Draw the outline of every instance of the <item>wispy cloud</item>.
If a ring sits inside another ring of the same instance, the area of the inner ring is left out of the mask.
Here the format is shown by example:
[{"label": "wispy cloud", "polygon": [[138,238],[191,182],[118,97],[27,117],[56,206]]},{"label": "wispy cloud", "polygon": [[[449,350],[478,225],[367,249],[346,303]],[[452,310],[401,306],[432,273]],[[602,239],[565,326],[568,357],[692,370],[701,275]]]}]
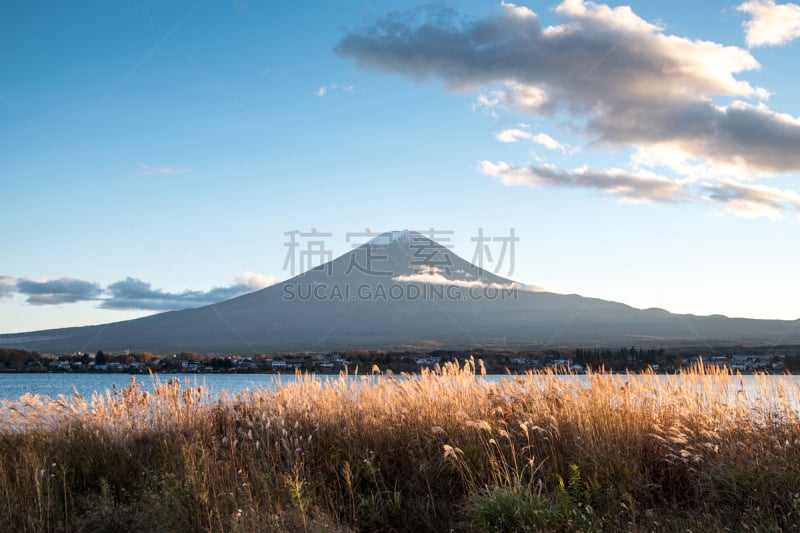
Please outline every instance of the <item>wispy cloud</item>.
[{"label": "wispy cloud", "polygon": [[681,184],[665,177],[645,172],[634,174],[621,169],[597,171],[584,167],[569,171],[561,170],[554,167],[529,165],[522,167],[514,166],[502,161],[496,163],[489,161],[481,161],[479,169],[483,174],[498,178],[504,185],[552,186],[591,189],[603,192],[629,201],[640,202],[668,202],[685,201],[690,199],[683,190]]},{"label": "wispy cloud", "polygon": [[800,213],[800,194],[794,191],[756,184],[748,184],[740,183],[730,179],[726,179],[717,183],[705,185],[705,191],[708,195],[708,199],[723,206],[726,211],[743,217],[765,217],[775,220],[783,217],[783,213],[788,212]]},{"label": "wispy cloud", "polygon": [[494,137],[499,141],[506,143],[514,143],[520,140],[524,140],[541,145],[550,150],[558,150],[565,152],[567,148],[549,135],[545,133],[534,134],[522,129],[515,128],[503,130]]},{"label": "wispy cloud", "polygon": [[791,3],[778,4],[773,0],[751,0],[738,6],[736,10],[749,14],[751,18],[743,23],[746,41],[749,47],[772,46],[785,44],[800,37],[800,5]]},{"label": "wispy cloud", "polygon": [[507,186],[541,186],[578,188],[595,190],[627,201],[668,203],[705,201],[720,206],[724,212],[748,218],[764,217],[774,220],[782,219],[785,213],[800,213],[800,194],[792,190],[772,187],[760,184],[741,183],[728,177],[715,182],[678,181],[644,171],[636,174],[620,169],[594,171],[584,167],[569,172],[550,166],[531,166],[517,167],[504,162],[481,161],[479,169],[482,173],[497,178]]},{"label": "wispy cloud", "polygon": [[319,97],[324,97],[332,93],[337,91],[347,93],[353,93],[356,87],[352,84],[349,83],[341,84],[334,83],[329,85],[319,87],[316,91],[316,95]]},{"label": "wispy cloud", "polygon": [[475,112],[481,111],[487,113],[496,118],[497,114],[496,108],[503,103],[503,94],[499,91],[486,91],[485,93],[479,94],[475,102],[472,106],[472,111]]},{"label": "wispy cloud", "polygon": [[141,162],[139,165],[141,175],[176,175],[185,174],[191,172],[191,169],[182,167],[168,166],[156,167],[152,167]]}]

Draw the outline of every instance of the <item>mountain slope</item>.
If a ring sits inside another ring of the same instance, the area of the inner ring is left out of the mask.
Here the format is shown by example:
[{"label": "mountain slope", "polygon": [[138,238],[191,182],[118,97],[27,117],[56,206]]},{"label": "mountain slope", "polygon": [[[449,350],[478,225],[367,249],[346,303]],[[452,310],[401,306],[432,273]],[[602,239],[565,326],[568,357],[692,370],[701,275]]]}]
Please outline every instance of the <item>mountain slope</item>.
[{"label": "mountain slope", "polygon": [[321,267],[271,287],[210,306],[159,314],[139,319],[101,325],[0,336],[0,346],[21,346],[30,350],[59,353],[72,351],[121,350],[231,352],[344,349],[349,348],[548,346],[586,344],[664,344],[710,342],[742,342],[775,343],[800,342],[800,322],[677,315],[661,310],[639,310],[623,304],[579,296],[526,291],[514,282],[485,271],[459,257],[446,248],[412,231],[389,232]]}]

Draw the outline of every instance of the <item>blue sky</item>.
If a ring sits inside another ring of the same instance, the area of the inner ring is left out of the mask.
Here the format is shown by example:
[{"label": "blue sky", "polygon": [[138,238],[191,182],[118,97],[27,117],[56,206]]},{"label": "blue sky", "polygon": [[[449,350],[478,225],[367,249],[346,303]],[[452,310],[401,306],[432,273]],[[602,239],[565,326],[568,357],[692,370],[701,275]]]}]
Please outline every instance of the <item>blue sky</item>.
[{"label": "blue sky", "polygon": [[[800,106],[797,97],[800,6],[773,2],[532,2],[517,5],[488,2],[433,3],[381,2],[161,2],[120,0],[113,2],[4,2],[0,8],[0,137],[3,215],[0,220],[0,333],[117,321],[165,310],[210,303],[288,278],[284,232],[319,230],[334,257],[348,250],[347,232],[434,228],[447,231],[455,252],[471,260],[479,227],[489,236],[519,236],[511,279],[543,288],[688,313],[790,319],[800,318],[799,248]],[[497,273],[509,275],[508,262]]]}]

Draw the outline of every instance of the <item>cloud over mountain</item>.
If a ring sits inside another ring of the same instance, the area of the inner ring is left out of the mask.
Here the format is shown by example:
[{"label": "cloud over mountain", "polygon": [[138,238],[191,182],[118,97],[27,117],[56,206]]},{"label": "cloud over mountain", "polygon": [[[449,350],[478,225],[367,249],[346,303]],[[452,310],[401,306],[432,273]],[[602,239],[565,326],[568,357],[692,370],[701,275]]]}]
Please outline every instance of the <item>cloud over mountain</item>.
[{"label": "cloud over mountain", "polygon": [[470,279],[463,277],[465,272],[458,272],[460,277],[452,278],[447,276],[445,269],[434,267],[421,267],[417,272],[393,277],[391,280],[406,283],[423,283],[437,285],[446,285],[464,288],[504,290],[502,289],[514,289],[519,287],[519,284],[515,282],[502,283],[490,282],[477,278]]}]

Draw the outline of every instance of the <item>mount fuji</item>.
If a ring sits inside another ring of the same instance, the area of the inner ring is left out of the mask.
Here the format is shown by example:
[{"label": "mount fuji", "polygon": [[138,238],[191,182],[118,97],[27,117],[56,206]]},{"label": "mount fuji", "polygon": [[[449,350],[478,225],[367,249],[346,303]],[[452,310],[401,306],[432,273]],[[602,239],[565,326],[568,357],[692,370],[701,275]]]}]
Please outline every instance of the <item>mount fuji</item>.
[{"label": "mount fuji", "polygon": [[800,321],[765,320],[673,314],[661,309],[641,310],[619,303],[580,296],[530,291],[523,285],[481,269],[419,233],[410,231],[387,232],[334,260],[278,284],[216,304],[107,324],[0,335],[0,345],[54,353],[132,350],[165,353],[181,351],[216,353],[361,349],[407,349],[531,347],[594,345],[664,345],[710,343],[800,343]]}]

